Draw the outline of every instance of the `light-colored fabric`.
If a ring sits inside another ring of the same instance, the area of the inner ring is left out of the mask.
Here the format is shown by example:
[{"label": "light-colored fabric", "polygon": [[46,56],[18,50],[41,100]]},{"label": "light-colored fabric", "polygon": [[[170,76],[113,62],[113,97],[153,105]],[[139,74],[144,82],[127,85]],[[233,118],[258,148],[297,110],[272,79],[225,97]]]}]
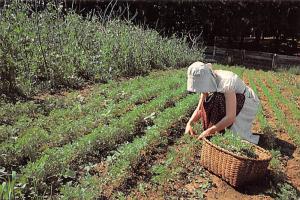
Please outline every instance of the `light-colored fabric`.
[{"label": "light-colored fabric", "polygon": [[213,73],[209,64],[205,64],[201,62],[196,62],[189,66],[187,76],[188,74],[187,88],[189,91],[196,92],[217,92],[224,93],[231,90],[235,91],[235,93],[245,94],[245,100],[244,105],[237,117],[231,128],[233,132],[241,136],[241,138],[253,143],[257,144],[259,139],[259,135],[253,135],[251,131],[252,123],[256,116],[259,106],[260,102],[257,96],[252,89],[247,86],[235,73],[229,71],[219,70],[215,70]]},{"label": "light-colored fabric", "polygon": [[241,138],[246,140],[252,143],[257,144],[259,140],[259,135],[253,135],[251,131],[252,123],[256,116],[259,106],[260,102],[257,96],[252,89],[245,84],[235,73],[229,71],[219,70],[215,71],[216,76],[217,88],[217,92],[224,93],[232,89],[236,93],[245,94],[245,100],[244,105],[231,128],[232,131],[241,136]]},{"label": "light-colored fabric", "polygon": [[260,102],[257,96],[254,92],[250,87],[246,87],[245,96],[245,100],[244,105],[242,109],[236,118],[235,122],[233,124],[230,129],[235,133],[237,133],[243,139],[255,144],[258,144],[259,139],[259,135],[253,135],[251,131],[252,123],[254,120],[256,116],[257,112],[259,108]]},{"label": "light-colored fabric", "polygon": [[187,81],[187,90],[193,92],[203,92],[201,93],[208,92],[213,92],[217,91],[217,87],[216,78],[214,74],[209,66],[209,64],[205,64],[201,62],[196,62],[189,66],[187,73],[188,80]]},{"label": "light-colored fabric", "polygon": [[245,83],[234,73],[230,71],[218,70],[213,71],[215,72],[217,85],[217,92],[219,92],[224,93],[230,90],[232,90],[238,93],[242,94],[244,91],[246,87]]},{"label": "light-colored fabric", "polygon": [[252,89],[245,84],[243,80],[242,80],[234,73],[229,71],[219,70],[215,70],[217,86],[217,92],[224,93],[232,89],[236,93],[245,94],[245,101],[244,105],[242,109],[236,118],[233,124],[230,129],[234,132],[240,135],[243,139],[256,144],[258,143],[259,137],[258,135],[253,135],[251,131],[252,123],[254,120],[259,107],[260,102],[257,96]]}]

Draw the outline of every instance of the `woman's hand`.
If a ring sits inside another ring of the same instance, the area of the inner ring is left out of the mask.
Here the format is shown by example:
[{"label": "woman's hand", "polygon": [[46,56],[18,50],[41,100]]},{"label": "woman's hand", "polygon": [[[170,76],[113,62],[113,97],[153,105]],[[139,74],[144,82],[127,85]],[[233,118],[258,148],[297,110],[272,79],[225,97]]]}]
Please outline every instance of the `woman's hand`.
[{"label": "woman's hand", "polygon": [[200,136],[199,135],[197,139],[200,140],[204,138],[205,137],[212,135],[216,132],[216,127],[214,126],[211,127],[201,133]]},{"label": "woman's hand", "polygon": [[193,130],[190,122],[188,122],[186,126],[185,132],[186,134],[190,134],[191,136],[195,136],[195,134]]}]

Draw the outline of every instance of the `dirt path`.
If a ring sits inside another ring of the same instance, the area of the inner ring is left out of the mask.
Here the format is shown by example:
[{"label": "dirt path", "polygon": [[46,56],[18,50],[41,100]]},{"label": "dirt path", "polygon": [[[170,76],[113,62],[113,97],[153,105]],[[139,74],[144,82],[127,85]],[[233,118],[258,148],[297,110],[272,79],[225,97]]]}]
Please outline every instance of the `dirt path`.
[{"label": "dirt path", "polygon": [[241,189],[242,190],[237,190],[235,189],[227,183],[218,177],[210,173],[210,177],[215,186],[213,189],[209,190],[209,192],[205,194],[207,200],[231,200],[235,199],[248,200],[256,200],[269,199],[273,199],[269,196],[264,195],[262,194],[258,194],[263,192],[267,189],[266,185],[265,180],[261,183],[259,185],[255,185],[247,186],[246,187]]}]

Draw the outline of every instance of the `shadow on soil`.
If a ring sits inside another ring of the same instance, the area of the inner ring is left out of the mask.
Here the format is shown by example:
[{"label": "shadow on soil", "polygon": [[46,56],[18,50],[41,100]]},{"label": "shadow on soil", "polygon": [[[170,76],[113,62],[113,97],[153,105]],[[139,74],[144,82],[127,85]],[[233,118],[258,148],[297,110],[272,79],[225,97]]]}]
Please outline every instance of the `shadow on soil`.
[{"label": "shadow on soil", "polygon": [[[269,169],[268,172],[264,178],[254,183],[250,183],[244,186],[239,188],[235,188],[238,192],[249,195],[256,195],[263,194],[268,195],[272,197],[276,197],[276,193],[281,189],[279,185],[286,183],[289,183],[287,176],[278,166],[278,169]],[[274,132],[271,127],[267,127],[262,130],[263,134],[260,137],[259,143],[258,145],[263,148],[269,150],[279,150],[281,154],[280,158],[281,162],[283,162],[293,158],[293,154],[296,149],[296,146],[292,144],[287,141],[277,138]],[[292,187],[297,193],[299,196],[300,192],[296,187],[291,185]]]},{"label": "shadow on soil", "polygon": [[272,129],[273,128],[267,127],[262,130],[263,134],[260,137],[259,143],[258,145],[263,148],[269,150],[275,149],[279,150],[282,156],[287,156],[289,159],[293,158],[293,154],[296,149],[296,146],[287,141],[281,139],[277,137],[276,136],[276,135]]}]

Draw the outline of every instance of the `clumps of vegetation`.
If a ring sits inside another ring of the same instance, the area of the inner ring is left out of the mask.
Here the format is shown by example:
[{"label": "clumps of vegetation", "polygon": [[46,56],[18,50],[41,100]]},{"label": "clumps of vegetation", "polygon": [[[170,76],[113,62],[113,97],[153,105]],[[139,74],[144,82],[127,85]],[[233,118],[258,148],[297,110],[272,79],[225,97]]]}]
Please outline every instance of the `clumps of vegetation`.
[{"label": "clumps of vegetation", "polygon": [[291,66],[287,68],[280,68],[275,71],[282,72],[287,72],[291,74],[298,75],[300,75],[300,66],[294,65],[296,66]]},{"label": "clumps of vegetation", "polygon": [[289,184],[287,183],[281,184],[281,183],[278,185],[279,191],[276,192],[277,197],[274,199],[279,200],[294,200],[299,199],[299,195],[297,194],[297,190]]},{"label": "clumps of vegetation", "polygon": [[162,37],[157,31],[143,27],[134,25],[130,22],[96,16],[92,14],[84,17],[71,10],[66,11],[61,7],[48,3],[45,9],[38,11],[28,5],[16,0],[12,4],[6,5],[0,12],[0,66],[0,92],[8,95],[12,93],[23,96],[30,96],[44,90],[54,90],[65,87],[76,88],[83,86],[87,81],[94,82],[102,82],[122,76],[133,76],[146,74],[153,69],[159,69],[185,67],[192,62],[202,58],[202,51],[195,46],[190,48],[185,38],[180,39],[175,36],[168,38]]},{"label": "clumps of vegetation", "polygon": [[203,132],[202,123],[193,123],[192,126],[192,128],[195,134],[198,135],[199,135]]},{"label": "clumps of vegetation", "polygon": [[231,152],[232,152],[237,155],[244,156],[251,158],[258,158],[258,156],[255,152],[254,146],[247,142],[242,140],[239,136],[235,134],[231,131],[230,130],[226,130],[224,134],[220,134],[220,133],[213,136],[210,140],[212,143]]}]

